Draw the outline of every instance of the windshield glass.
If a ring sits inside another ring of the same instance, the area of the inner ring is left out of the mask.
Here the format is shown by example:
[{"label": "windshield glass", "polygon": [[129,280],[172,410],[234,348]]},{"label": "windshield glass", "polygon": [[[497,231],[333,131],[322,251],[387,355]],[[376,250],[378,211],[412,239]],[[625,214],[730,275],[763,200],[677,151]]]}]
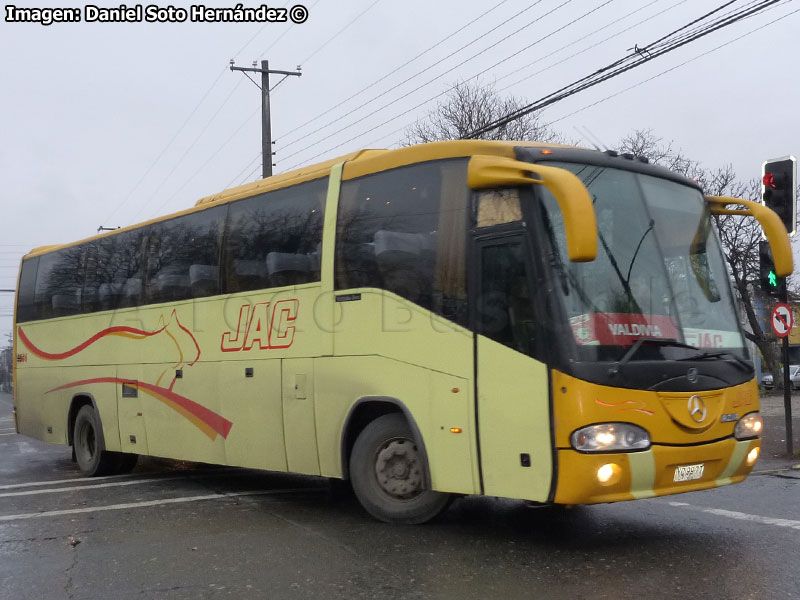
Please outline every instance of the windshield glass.
[{"label": "windshield glass", "polygon": [[[572,171],[584,182],[592,197],[598,225],[598,254],[594,262],[574,263],[567,258],[563,220],[556,199],[547,192],[543,193],[546,228],[555,253],[551,260],[563,299],[580,360],[617,360],[634,341],[640,337],[670,339],[690,345],[702,351],[728,351],[747,359],[744,341],[738,320],[719,243],[713,230],[707,206],[698,190],[670,181],[625,170],[570,163],[549,163]],[[671,348],[658,352],[686,356],[692,349]]]}]

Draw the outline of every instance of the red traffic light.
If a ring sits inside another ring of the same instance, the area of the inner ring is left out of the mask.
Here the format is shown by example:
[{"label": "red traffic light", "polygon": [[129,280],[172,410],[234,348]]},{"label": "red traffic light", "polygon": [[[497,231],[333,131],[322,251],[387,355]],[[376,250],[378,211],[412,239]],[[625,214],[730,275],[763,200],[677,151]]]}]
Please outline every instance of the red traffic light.
[{"label": "red traffic light", "polygon": [[763,176],[762,180],[764,187],[771,188],[775,189],[777,187],[775,183],[775,179],[773,173],[767,171]]}]

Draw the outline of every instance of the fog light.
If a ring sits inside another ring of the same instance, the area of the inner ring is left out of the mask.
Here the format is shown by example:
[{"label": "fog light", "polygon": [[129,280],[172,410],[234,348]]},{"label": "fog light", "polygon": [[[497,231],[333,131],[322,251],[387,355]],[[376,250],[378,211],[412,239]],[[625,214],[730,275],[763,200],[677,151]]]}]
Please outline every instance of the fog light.
[{"label": "fog light", "polygon": [[756,447],[751,450],[748,454],[746,460],[746,464],[751,467],[755,464],[759,457],[760,453],[760,448]]},{"label": "fog light", "polygon": [[621,470],[619,466],[610,462],[609,464],[605,464],[598,468],[596,475],[599,483],[603,485],[611,485],[616,483],[619,481]]},{"label": "fog light", "polygon": [[611,464],[605,464],[598,469],[597,476],[599,482],[604,483],[609,481],[613,475],[613,468]]}]

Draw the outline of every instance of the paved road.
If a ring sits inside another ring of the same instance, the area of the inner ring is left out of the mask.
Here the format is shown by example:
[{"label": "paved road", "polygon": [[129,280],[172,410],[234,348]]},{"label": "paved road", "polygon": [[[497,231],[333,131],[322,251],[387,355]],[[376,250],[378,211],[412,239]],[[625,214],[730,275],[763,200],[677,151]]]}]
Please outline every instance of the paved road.
[{"label": "paved road", "polygon": [[320,479],[145,459],[132,475],[84,479],[71,462],[69,450],[18,436],[11,432],[9,396],[0,396],[0,599],[290,598],[470,599],[563,598],[571,600],[613,598],[800,598],[800,470],[792,470],[790,461],[769,459],[742,485],[666,498],[565,510],[528,508],[521,502],[484,498],[461,498],[435,523],[410,527],[391,526],[370,520],[352,497]]}]

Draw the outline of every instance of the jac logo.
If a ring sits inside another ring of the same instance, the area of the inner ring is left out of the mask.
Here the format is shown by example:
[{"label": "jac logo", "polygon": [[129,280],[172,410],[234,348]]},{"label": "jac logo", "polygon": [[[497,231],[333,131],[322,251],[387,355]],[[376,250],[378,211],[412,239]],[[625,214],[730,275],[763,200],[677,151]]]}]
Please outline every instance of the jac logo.
[{"label": "jac logo", "polygon": [[248,351],[257,346],[260,349],[277,349],[290,347],[294,341],[295,327],[289,324],[296,320],[299,308],[299,301],[295,299],[276,301],[272,307],[270,302],[263,302],[252,305],[248,303],[241,306],[236,331],[228,331],[222,334],[221,343],[221,351],[226,352]]}]

